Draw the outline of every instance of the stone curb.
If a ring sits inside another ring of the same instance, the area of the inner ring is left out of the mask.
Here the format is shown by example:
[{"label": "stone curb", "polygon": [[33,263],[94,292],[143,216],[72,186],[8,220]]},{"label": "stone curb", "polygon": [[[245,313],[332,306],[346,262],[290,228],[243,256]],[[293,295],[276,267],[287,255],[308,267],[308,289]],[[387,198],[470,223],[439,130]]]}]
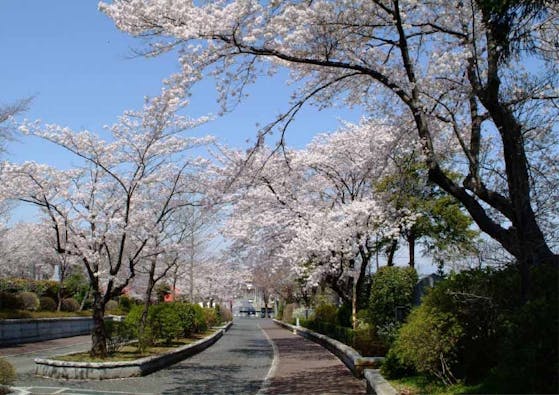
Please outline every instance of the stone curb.
[{"label": "stone curb", "polygon": [[395,395],[399,393],[381,376],[378,367],[384,359],[383,357],[363,357],[353,348],[345,344],[304,327],[299,327],[274,319],[275,323],[285,328],[290,330],[294,333],[311,340],[321,345],[337,356],[352,372],[356,378],[365,378],[367,382],[367,390],[369,394],[386,395]]},{"label": "stone curb", "polygon": [[36,366],[35,375],[43,377],[61,379],[97,380],[143,376],[171,365],[200,352],[212,345],[230,328],[233,322],[229,322],[215,333],[205,338],[195,342],[161,354],[130,361],[108,362],[100,362],[96,363],[60,361],[49,359],[44,359],[38,358],[34,360]]}]

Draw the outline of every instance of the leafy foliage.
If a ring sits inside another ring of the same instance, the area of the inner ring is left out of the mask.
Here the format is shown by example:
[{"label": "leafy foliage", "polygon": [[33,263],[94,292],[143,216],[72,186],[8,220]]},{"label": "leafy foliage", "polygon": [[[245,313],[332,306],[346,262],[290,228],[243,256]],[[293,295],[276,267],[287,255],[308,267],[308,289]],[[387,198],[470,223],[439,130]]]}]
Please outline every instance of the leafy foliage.
[{"label": "leafy foliage", "polygon": [[523,302],[516,293],[511,294],[510,290],[516,288],[520,282],[520,275],[515,267],[498,270],[472,270],[452,275],[446,280],[440,283],[425,296],[422,305],[413,311],[405,325],[401,328],[383,369],[387,375],[395,377],[413,370],[434,376],[447,383],[464,380],[466,384],[474,384],[483,381],[497,392],[517,392],[540,393],[556,392],[558,387],[558,366],[557,346],[559,315],[556,307],[559,301],[557,285],[558,275],[556,268],[543,265],[532,270],[531,275],[534,291],[529,301]]},{"label": "leafy foliage", "polygon": [[456,318],[450,314],[440,312],[431,308],[427,304],[423,304],[412,312],[409,317],[409,321],[401,328],[399,335],[393,346],[394,351],[403,365],[413,365],[418,372],[438,377],[446,384],[452,384],[456,382],[452,369],[457,361],[458,343],[463,334],[463,330]]},{"label": "leafy foliage", "polygon": [[321,303],[315,308],[314,317],[314,321],[324,323],[336,325],[338,324],[338,308],[334,305],[325,303]]},{"label": "leafy foliage", "polygon": [[415,269],[407,267],[386,266],[379,269],[373,276],[370,295],[369,308],[369,318],[374,326],[379,328],[397,322],[396,311],[397,308],[404,312],[411,310],[413,299],[413,295],[414,287],[418,280],[418,277]]},{"label": "leafy foliage", "polygon": [[0,291],[13,293],[24,292],[33,292],[40,296],[55,296],[58,285],[57,281],[43,280],[34,280],[18,278],[0,278]]},{"label": "leafy foliage", "polygon": [[22,307],[22,308],[26,310],[35,311],[40,307],[40,303],[39,299],[35,293],[33,292],[21,292],[16,296],[21,299]]},{"label": "leafy foliage", "polygon": [[0,393],[2,390],[1,386],[8,386],[13,384],[17,378],[16,369],[5,359],[0,357]]},{"label": "leafy foliage", "polygon": [[71,312],[75,312],[79,310],[80,306],[78,302],[73,298],[66,298],[62,300],[61,306],[61,310],[64,311]]},{"label": "leafy foliage", "polygon": [[23,307],[23,303],[21,299],[16,295],[10,292],[0,292],[0,308],[3,309],[9,309],[13,310],[22,309]]},{"label": "leafy foliage", "polygon": [[43,296],[39,298],[40,304],[40,310],[45,311],[54,311],[57,309],[57,305],[54,299],[50,297],[44,296]]}]

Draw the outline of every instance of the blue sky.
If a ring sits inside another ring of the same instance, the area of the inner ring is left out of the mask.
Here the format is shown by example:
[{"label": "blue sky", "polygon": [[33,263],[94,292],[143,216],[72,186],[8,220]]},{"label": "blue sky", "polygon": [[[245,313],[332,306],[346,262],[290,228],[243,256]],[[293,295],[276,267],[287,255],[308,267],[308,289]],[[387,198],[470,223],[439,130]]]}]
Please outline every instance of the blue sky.
[{"label": "blue sky", "polygon": [[[97,0],[60,0],[52,1],[30,0],[1,0],[0,5],[0,46],[1,50],[0,73],[0,103],[5,104],[29,96],[35,97],[24,118],[68,126],[76,130],[85,129],[100,131],[103,125],[112,124],[124,110],[141,108],[145,95],[156,95],[160,90],[162,80],[178,69],[177,59],[173,54],[151,59],[133,57],[132,49],[142,47],[140,41],[118,31],[109,18],[97,10]],[[201,127],[195,134],[211,134],[217,136],[220,141],[234,147],[245,147],[255,140],[257,124],[263,125],[288,108],[290,90],[285,85],[285,78],[263,78],[250,90],[251,96],[232,112]],[[340,109],[318,111],[313,107],[305,107],[292,124],[287,135],[288,144],[301,149],[315,134],[335,130],[341,120],[357,120],[361,115],[357,109],[353,111]],[[10,143],[5,159],[17,162],[30,160],[62,167],[71,165],[73,158],[61,149],[35,138],[19,136],[17,141]],[[205,81],[194,90],[189,111],[192,117],[217,113],[219,109],[212,81]],[[19,207],[11,221],[33,220],[37,212],[29,207]],[[399,259],[406,260],[405,251]]]},{"label": "blue sky", "polygon": [[[97,10],[97,0],[60,0],[54,1],[18,0],[0,2],[0,43],[2,58],[0,65],[0,103],[8,103],[27,96],[36,97],[24,118],[68,126],[76,130],[84,129],[99,131],[103,125],[112,124],[124,110],[140,108],[145,95],[156,95],[161,87],[161,81],[179,68],[175,54],[150,59],[134,57],[132,49],[141,47],[142,42],[118,31],[109,18]],[[251,89],[251,97],[233,112],[202,127],[195,133],[216,135],[223,143],[237,147],[247,146],[247,140],[255,140],[257,122],[262,125],[274,119],[277,114],[288,108],[289,90],[284,84],[284,78],[263,79]],[[328,110],[320,112],[309,106],[299,116],[289,131],[288,144],[301,148],[314,134],[336,129],[340,119],[358,119],[358,111]],[[20,137],[18,141],[10,144],[7,159],[15,161],[31,160],[65,167],[70,159],[59,149],[37,139]],[[192,116],[215,114],[219,110],[212,81],[205,81],[194,90],[188,113]]]}]

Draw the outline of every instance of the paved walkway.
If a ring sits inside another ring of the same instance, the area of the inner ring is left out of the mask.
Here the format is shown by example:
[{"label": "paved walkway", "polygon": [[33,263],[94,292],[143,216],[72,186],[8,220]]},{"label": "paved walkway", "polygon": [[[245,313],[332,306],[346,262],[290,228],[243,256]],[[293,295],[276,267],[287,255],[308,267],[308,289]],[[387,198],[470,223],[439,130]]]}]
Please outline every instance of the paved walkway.
[{"label": "paved walkway", "polygon": [[236,318],[233,326],[220,340],[205,351],[174,365],[144,377],[98,381],[60,380],[42,378],[34,376],[33,358],[51,356],[86,349],[91,345],[89,336],[75,337],[0,349],[0,353],[16,366],[18,377],[16,386],[33,394],[136,394],[256,394],[356,394],[365,393],[364,382],[353,377],[348,369],[332,354],[320,346],[276,325],[272,321],[252,318]]},{"label": "paved walkway", "polygon": [[274,345],[275,356],[270,377],[267,378],[265,385],[261,391],[262,394],[366,394],[366,388],[364,380],[356,379],[349,370],[337,357],[321,346],[309,340],[294,334],[269,320],[262,320],[260,325]]}]

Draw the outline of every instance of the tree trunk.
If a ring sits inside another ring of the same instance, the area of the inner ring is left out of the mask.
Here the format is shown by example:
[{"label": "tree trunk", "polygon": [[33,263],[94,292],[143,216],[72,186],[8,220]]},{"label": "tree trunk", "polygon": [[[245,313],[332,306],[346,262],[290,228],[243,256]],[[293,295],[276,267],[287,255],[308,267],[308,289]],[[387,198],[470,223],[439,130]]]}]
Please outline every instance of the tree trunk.
[{"label": "tree trunk", "polygon": [[263,293],[263,297],[265,312],[264,317],[266,318],[270,318],[269,314],[268,313],[268,307],[269,297],[268,292],[264,291]]},{"label": "tree trunk", "polygon": [[395,253],[397,249],[398,240],[397,239],[393,239],[391,243],[388,250],[388,257],[387,266],[393,266],[394,264],[393,260],[394,258]]},{"label": "tree trunk", "polygon": [[357,318],[357,291],[358,293],[357,287],[358,289],[357,284],[358,282],[353,277],[352,282],[353,282],[352,287],[352,328],[356,330]]},{"label": "tree trunk", "polygon": [[148,277],[148,282],[145,293],[144,298],[144,304],[142,312],[140,319],[138,330],[138,348],[143,352],[147,346],[144,336],[146,327],[149,310],[151,303],[151,298],[155,284],[154,278],[156,265],[156,260],[152,259],[151,263],[150,270]]},{"label": "tree trunk", "polygon": [[93,311],[92,346],[90,353],[91,356],[104,358],[108,355],[107,351],[106,334],[104,323],[105,305],[102,295],[98,290],[94,290],[93,295],[94,299],[93,304]]},{"label": "tree trunk", "polygon": [[409,266],[412,268],[416,267],[415,266],[415,244],[416,238],[414,233],[411,229],[407,240],[408,241],[409,257]]}]

